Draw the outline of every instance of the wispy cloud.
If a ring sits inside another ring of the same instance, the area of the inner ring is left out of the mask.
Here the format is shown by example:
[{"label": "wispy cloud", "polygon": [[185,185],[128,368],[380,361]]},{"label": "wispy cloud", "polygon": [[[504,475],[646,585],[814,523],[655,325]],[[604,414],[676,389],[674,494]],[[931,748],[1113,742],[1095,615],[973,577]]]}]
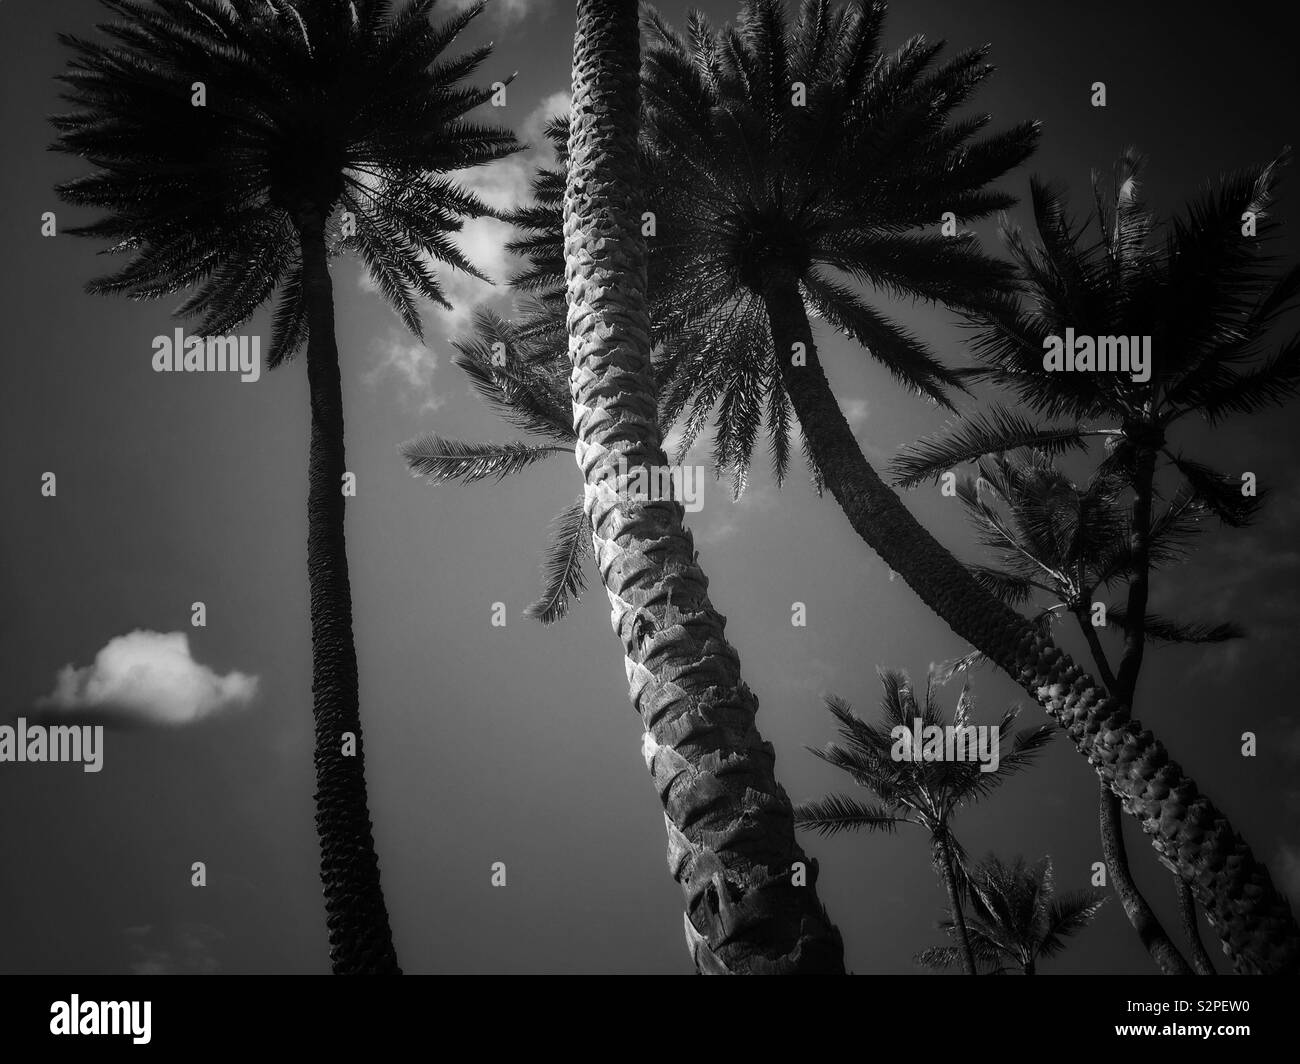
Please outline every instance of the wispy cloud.
[{"label": "wispy cloud", "polygon": [[[494,16],[498,22],[504,25],[520,21],[535,13],[547,14],[553,4],[553,0],[488,0],[486,13]],[[444,10],[448,12],[457,12],[475,4],[479,0],[449,0]]]},{"label": "wispy cloud", "polygon": [[223,677],[192,658],[187,634],[138,630],[112,639],[97,653],[94,663],[80,668],[69,664],[58,672],[54,691],[36,702],[47,718],[72,717],[110,726],[172,726],[189,724],[248,704],[257,692],[258,678],[234,670]]},{"label": "wispy cloud", "polygon": [[129,927],[124,930],[130,956],[129,969],[132,974],[141,975],[185,974],[216,974],[221,967],[211,948],[226,936],[216,928],[204,923],[184,922],[166,932],[151,925]]},{"label": "wispy cloud", "polygon": [[437,409],[443,401],[435,389],[434,375],[439,362],[438,355],[418,339],[391,328],[386,338],[372,342],[371,350],[378,358],[373,366],[362,375],[363,384],[373,388],[383,381],[392,380],[398,384],[402,400],[420,413]]}]

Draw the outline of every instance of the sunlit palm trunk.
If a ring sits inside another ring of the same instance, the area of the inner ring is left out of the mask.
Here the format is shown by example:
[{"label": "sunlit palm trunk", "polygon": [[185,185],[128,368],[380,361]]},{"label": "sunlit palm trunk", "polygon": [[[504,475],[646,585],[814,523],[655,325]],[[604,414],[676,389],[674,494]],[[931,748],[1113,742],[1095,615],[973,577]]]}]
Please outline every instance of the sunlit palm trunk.
[{"label": "sunlit palm trunk", "polygon": [[967,975],[977,975],[978,971],[969,938],[969,934],[964,915],[964,909],[954,870],[951,848],[942,838],[935,838],[934,843],[938,858],[937,862],[948,897],[953,918],[954,929],[966,970]]},{"label": "sunlit palm trunk", "polygon": [[[764,290],[779,365],[801,428],[833,494],[855,530],[951,629],[1011,675],[1060,724],[1103,779],[1120,794],[1125,810],[1142,821],[1157,851],[1188,882],[1242,973],[1295,973],[1300,965],[1300,934],[1285,898],[1274,889],[1268,874],[1230,824],[1131,713],[1022,616],[979,587],[964,567],[915,520],[899,499],[867,463],[837,403],[819,361],[795,277],[771,273]],[[792,366],[790,352],[795,341],[806,345],[806,366]]]},{"label": "sunlit palm trunk", "polygon": [[723,636],[724,620],[712,607],[677,501],[630,503],[620,469],[665,466],[657,422],[645,293],[646,253],[640,230],[643,201],[636,155],[639,39],[635,0],[582,0],[578,5],[573,72],[573,100],[564,221],[574,424],[598,569],[613,607],[612,623],[624,647],[631,697],[644,725],[643,753],[665,809],[670,870],[685,892],[687,942],[698,969],[705,973],[843,972],[841,942],[814,893],[815,868],[795,842],[791,803],[774,778],[774,752],[755,729],[756,700],[741,679],[737,655]]},{"label": "sunlit palm trunk", "polygon": [[[306,212],[299,219],[309,337],[307,354],[311,412],[308,515],[308,566],[313,657],[317,829],[321,847],[321,868],[333,969],[336,974],[400,974],[383,897],[367,805],[350,591],[344,531],[342,480],[345,469],[341,380],[335,336],[332,291],[320,213]],[[355,736],[355,753],[343,751],[346,733]]]}]

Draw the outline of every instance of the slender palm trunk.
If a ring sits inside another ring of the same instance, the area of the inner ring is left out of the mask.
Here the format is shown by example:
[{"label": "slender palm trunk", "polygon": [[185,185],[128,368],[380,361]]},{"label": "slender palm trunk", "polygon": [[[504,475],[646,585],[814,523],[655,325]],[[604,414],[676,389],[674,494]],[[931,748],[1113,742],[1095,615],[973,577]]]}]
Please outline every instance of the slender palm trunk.
[{"label": "slender palm trunk", "polygon": [[1164,975],[1193,975],[1193,970],[1174,944],[1135,883],[1129,866],[1120,813],[1121,802],[1106,783],[1100,783],[1099,817],[1103,856],[1112,886],[1128,919],[1142,943]]},{"label": "slender palm trunk", "polygon": [[1036,962],[1032,957],[1023,963],[1022,967],[1024,975],[1029,976],[1036,975]]},{"label": "slender palm trunk", "polygon": [[968,976],[977,975],[978,971],[970,942],[968,930],[964,917],[964,909],[961,896],[957,886],[950,847],[944,839],[936,836],[934,843],[939,859],[938,864],[953,915],[954,928]]},{"label": "slender palm trunk", "polygon": [[[334,329],[333,302],[321,213],[308,210],[299,215],[299,223],[309,335],[307,356],[311,412],[308,514],[308,567],[312,639],[317,823],[332,966],[335,974],[400,974],[384,902],[367,804],[349,578],[345,544],[342,478],[345,471],[341,378]],[[355,738],[355,753],[344,751],[347,732]]]},{"label": "slender palm trunk", "polygon": [[1196,902],[1189,887],[1179,878],[1175,877],[1180,915],[1183,928],[1189,943],[1193,967],[1197,975],[1217,975],[1212,959],[1201,940]]},{"label": "slender palm trunk", "polygon": [[[1193,972],[1137,886],[1130,867],[1123,832],[1120,800],[1104,780],[1099,783],[1099,823],[1103,857],[1111,884],[1129,921],[1143,945],[1164,975],[1189,975]],[[1087,603],[1081,603],[1074,613],[1084,635],[1103,681],[1109,689],[1116,690],[1116,683],[1097,633],[1090,620]]]},{"label": "slender palm trunk", "polygon": [[[1274,888],[1267,871],[1225,818],[1121,701],[1111,695],[1021,615],[978,586],[964,567],[921,526],[867,463],[832,392],[819,361],[795,275],[772,272],[763,291],[783,379],[804,434],[829,488],[857,532],[957,634],[1011,675],[1065,729],[1079,751],[1120,796],[1126,811],[1142,821],[1158,852],[1192,888],[1241,973],[1295,973],[1300,967],[1300,933],[1286,899]],[[806,365],[792,366],[789,354],[795,341],[805,344]]]},{"label": "slender palm trunk", "polygon": [[796,844],[791,803],[774,778],[774,750],[755,729],[757,701],[741,678],[738,657],[723,635],[724,619],[712,608],[678,501],[628,501],[628,473],[666,465],[658,429],[645,291],[646,253],[641,231],[642,192],[636,157],[639,43],[636,0],[579,0],[572,84],[573,103],[564,220],[570,348],[577,460],[585,479],[585,499],[599,571],[613,608],[612,623],[623,644],[631,697],[644,725],[643,753],[665,811],[670,871],[684,890],[686,940],[698,970],[706,974],[843,973],[842,944],[815,894],[816,866]]}]

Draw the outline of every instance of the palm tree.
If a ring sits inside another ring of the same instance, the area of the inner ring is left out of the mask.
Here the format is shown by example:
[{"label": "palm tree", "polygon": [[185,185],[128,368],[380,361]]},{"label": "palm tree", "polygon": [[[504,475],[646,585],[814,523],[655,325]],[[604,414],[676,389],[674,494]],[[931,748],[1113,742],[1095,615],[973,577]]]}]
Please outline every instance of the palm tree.
[{"label": "palm tree", "polygon": [[976,975],[976,957],[963,920],[961,896],[966,880],[964,853],[951,828],[956,811],[988,795],[1014,773],[1028,766],[1054,734],[1047,725],[1010,734],[1018,711],[1008,710],[998,723],[995,738],[999,752],[1010,737],[1010,751],[1000,756],[992,772],[976,760],[926,760],[905,756],[898,743],[919,729],[973,726],[973,701],[968,686],[962,688],[951,722],[947,721],[937,701],[932,677],[928,677],[924,697],[919,703],[905,674],[884,670],[878,672],[884,689],[881,724],[872,725],[855,716],[847,703],[833,696],[826,699],[828,708],[838,722],[842,743],[830,743],[822,750],[809,748],[817,757],[844,771],[876,797],[876,803],[839,795],[799,804],[795,810],[796,825],[828,836],[846,830],[894,831],[901,824],[916,824],[929,834],[933,864],[948,895],[957,939],[969,974]]},{"label": "palm tree", "polygon": [[[970,913],[966,921],[975,955],[986,970],[983,974],[1005,974],[1010,966],[1019,969],[1026,975],[1036,975],[1038,960],[1055,956],[1064,950],[1067,941],[1088,925],[1106,899],[1101,891],[1086,890],[1057,897],[1050,856],[1028,866],[1020,856],[1009,866],[991,854],[972,871],[969,878]],[[958,950],[952,946],[928,948],[917,956],[918,963],[930,968],[949,969],[958,962]],[[938,928],[957,938],[959,925],[951,918],[941,921]]]},{"label": "palm tree", "polygon": [[[841,8],[809,0],[790,27],[777,0],[749,0],[738,29],[713,30],[702,17],[692,15],[685,39],[648,15],[654,40],[645,59],[645,154],[653,160],[645,200],[657,218],[648,278],[655,333],[674,383],[664,390],[661,421],[670,421],[690,403],[683,449],[717,408],[715,456],[742,488],[752,449],[766,419],[778,478],[788,467],[790,411],[798,420],[816,483],[829,489],[860,536],[953,630],[1015,679],[1062,726],[1130,814],[1165,825],[1151,840],[1216,917],[1227,950],[1242,972],[1294,972],[1300,965],[1300,933],[1288,905],[1231,824],[1133,715],[1123,696],[1109,691],[1023,617],[990,594],[912,515],[866,460],[820,365],[806,310],[862,344],[909,387],[938,401],[955,378],[926,348],[856,296],[851,281],[975,311],[992,302],[1005,273],[963,236],[940,239],[924,231],[950,211],[964,223],[1011,204],[1012,198],[985,186],[1027,157],[1037,132],[1031,123],[971,143],[987,116],[941,123],[990,70],[975,53],[927,74],[938,49],[916,39],[888,57],[877,52],[884,0],[853,0]],[[1253,243],[1237,239],[1242,212],[1256,202],[1251,187],[1228,186],[1211,216],[1192,216],[1184,243],[1253,259]],[[540,201],[518,219],[534,232],[516,246],[533,252],[533,269],[516,280],[547,299],[563,275],[556,212]],[[1258,403],[1295,373],[1290,354],[1265,375],[1227,382],[1228,402]],[[1236,287],[1208,297],[1190,267],[1176,277],[1194,322],[1203,307],[1234,305]],[[1252,321],[1267,328],[1280,308],[1265,302]],[[1188,387],[1204,388],[1216,374],[1207,368]],[[796,106],[795,82],[803,86],[804,107]],[[847,280],[831,280],[822,269],[839,270]],[[1028,343],[1040,365],[1043,348]]]},{"label": "palm tree", "polygon": [[[1106,609],[1104,625],[1129,623],[1123,603],[1101,604],[1095,598],[1100,589],[1132,578],[1132,508],[1122,501],[1127,480],[1119,470],[1103,466],[1082,486],[1076,484],[1043,452],[1031,452],[1023,461],[1001,453],[978,460],[976,475],[957,482],[956,494],[985,546],[998,564],[971,566],[976,579],[1006,603],[1023,607],[1033,600],[1034,622],[1045,628],[1072,616],[1086,640],[1099,673],[1110,686],[1115,676],[1101,642],[1094,610],[1099,605]],[[1099,820],[1103,853],[1111,881],[1127,916],[1147,951],[1165,974],[1192,974],[1193,970],[1174,945],[1132,877],[1123,836],[1119,798],[1104,784],[1100,785]],[[1155,566],[1183,559],[1210,513],[1185,483],[1159,514],[1148,533],[1150,565]],[[1184,623],[1147,612],[1145,637],[1173,643],[1214,644],[1242,636],[1233,624]],[[1198,935],[1193,900],[1189,920],[1184,920],[1198,974],[1215,973]],[[978,664],[983,658],[976,652],[951,663],[951,672]],[[1174,873],[1180,897],[1187,885]]]},{"label": "palm tree", "polygon": [[738,657],[723,635],[724,620],[711,605],[680,503],[663,498],[640,502],[629,497],[629,476],[665,465],[656,413],[656,386],[651,372],[645,241],[641,234],[642,189],[637,158],[639,39],[636,6],[628,0],[579,0],[573,64],[571,126],[564,208],[572,408],[577,460],[584,477],[584,509],[593,530],[593,553],[613,609],[612,622],[624,648],[631,698],[644,724],[644,757],[664,805],[671,869],[686,897],[686,940],[699,971],[710,973],[843,972],[842,944],[814,892],[815,863],[806,884],[791,870],[806,861],[795,840],[791,805],[773,773],[774,751],[754,727],[757,701],[740,676]]},{"label": "palm tree", "polygon": [[[1193,415],[1212,423],[1292,398],[1300,384],[1300,337],[1293,337],[1264,362],[1270,329],[1300,295],[1300,266],[1276,276],[1264,251],[1276,228],[1268,213],[1283,159],[1232,175],[1194,201],[1158,241],[1158,225],[1139,195],[1142,158],[1131,150],[1118,161],[1111,190],[1093,176],[1097,242],[1085,243],[1087,227],[1071,222],[1062,190],[1035,180],[1031,191],[1041,244],[1031,248],[1017,230],[1006,228],[1003,235],[1020,269],[1032,311],[1011,300],[978,316],[975,351],[987,367],[981,375],[1013,391],[1024,406],[1057,422],[1047,425],[1001,407],[965,417],[939,434],[902,451],[894,466],[900,484],[914,484],[983,455],[1030,447],[1051,455],[1084,450],[1091,439],[1107,442],[1096,476],[1131,493],[1132,507],[1090,533],[1106,548],[1097,565],[1055,589],[1086,610],[1092,587],[1122,578],[1127,599],[1108,613],[1123,626],[1124,642],[1117,669],[1111,670],[1092,624],[1079,621],[1106,685],[1131,707],[1147,644],[1152,640],[1215,641],[1237,634],[1225,626],[1180,626],[1151,615],[1147,609],[1152,568],[1175,555],[1182,539],[1208,515],[1233,528],[1252,520],[1263,498],[1244,494],[1241,483],[1177,449],[1169,437]],[[1209,804],[1193,815],[1196,796],[1176,765],[1149,765],[1165,804],[1171,798],[1188,813],[1180,822],[1147,805],[1152,794],[1123,793],[1126,806],[1161,827],[1152,835],[1159,854],[1203,906],[1229,952],[1245,970],[1282,970],[1292,963],[1294,926],[1289,907],[1245,846]],[[1124,374],[1042,373],[1043,341],[1068,325],[1081,335],[1150,337],[1153,363],[1149,380],[1137,381]],[[1023,568],[1009,573],[976,572],[974,577],[996,596],[1014,605],[1029,593]],[[1244,894],[1265,917],[1259,927],[1224,884],[1229,878],[1253,887]],[[1193,920],[1188,926],[1199,970],[1213,971]],[[1259,219],[1255,240],[1241,238],[1242,216],[1248,210]],[[1172,500],[1158,514],[1154,502],[1163,495]],[[1188,912],[1188,900],[1180,889],[1180,910]],[[1199,859],[1208,868],[1193,876]]]},{"label": "palm tree", "polygon": [[398,973],[367,808],[344,524],[344,442],[341,383],[328,257],[349,248],[360,255],[378,288],[413,332],[420,335],[418,296],[446,304],[428,259],[478,274],[449,239],[466,218],[488,213],[485,204],[445,174],[500,158],[517,148],[510,132],[469,122],[465,116],[491,94],[463,83],[490,52],[485,46],[446,60],[445,50],[484,7],[478,3],[436,27],[428,19],[434,0],[411,0],[394,13],[384,0],[159,1],[155,9],[125,0],[102,0],[120,18],[101,27],[114,44],[64,36],[75,55],[62,79],[74,111],[55,117],[56,149],[88,159],[94,171],[58,187],[66,201],[106,210],[101,220],[72,231],[110,240],[109,251],[130,256],[120,271],[90,283],[87,290],[144,299],[192,290],[176,314],[199,319],[198,333],[213,337],[238,329],[277,292],[267,364],[276,366],[306,346],[311,409],[307,547],[312,629],[317,823],[333,970],[337,973]]}]

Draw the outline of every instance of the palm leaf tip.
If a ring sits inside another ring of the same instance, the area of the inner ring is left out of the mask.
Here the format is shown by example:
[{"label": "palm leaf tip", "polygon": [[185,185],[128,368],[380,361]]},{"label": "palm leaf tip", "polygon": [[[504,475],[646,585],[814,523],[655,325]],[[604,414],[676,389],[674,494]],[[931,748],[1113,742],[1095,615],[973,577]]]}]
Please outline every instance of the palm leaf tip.
[{"label": "palm leaf tip", "polygon": [[586,587],[583,566],[592,549],[591,526],[581,499],[558,515],[552,523],[550,544],[542,568],[544,588],[539,598],[524,610],[524,615],[548,625],[566,617],[572,603],[579,601]]},{"label": "palm leaf tip", "polygon": [[399,450],[413,476],[423,477],[435,484],[458,481],[467,484],[493,477],[498,480],[522,470],[566,448],[523,441],[503,443],[484,443],[450,440],[433,433],[427,433],[400,446]]}]

